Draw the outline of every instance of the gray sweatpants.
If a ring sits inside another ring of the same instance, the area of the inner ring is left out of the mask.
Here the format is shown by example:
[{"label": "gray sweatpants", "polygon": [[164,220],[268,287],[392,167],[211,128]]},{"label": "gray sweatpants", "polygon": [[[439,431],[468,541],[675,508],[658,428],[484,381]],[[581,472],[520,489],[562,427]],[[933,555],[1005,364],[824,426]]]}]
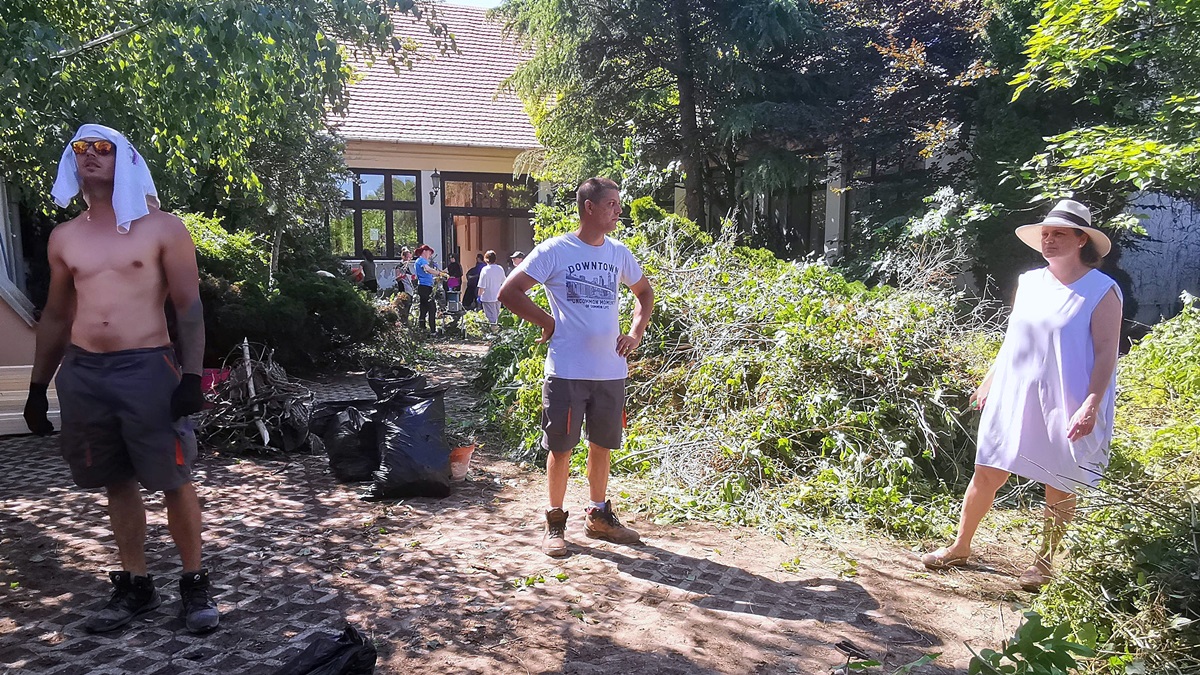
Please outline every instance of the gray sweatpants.
[{"label": "gray sweatpants", "polygon": [[500,301],[491,302],[481,301],[481,302],[485,316],[490,324],[494,325],[498,323],[501,306]]}]

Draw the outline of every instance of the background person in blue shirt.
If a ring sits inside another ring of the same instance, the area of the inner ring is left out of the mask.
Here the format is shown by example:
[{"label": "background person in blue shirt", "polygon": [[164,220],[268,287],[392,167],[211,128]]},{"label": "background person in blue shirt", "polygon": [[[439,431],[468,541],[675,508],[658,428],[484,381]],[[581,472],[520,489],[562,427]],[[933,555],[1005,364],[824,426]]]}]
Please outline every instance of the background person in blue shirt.
[{"label": "background person in blue shirt", "polygon": [[427,324],[430,334],[436,332],[436,309],[433,297],[433,283],[435,275],[446,276],[446,274],[437,268],[431,261],[434,251],[430,246],[423,244],[417,248],[415,252],[417,256],[414,269],[418,284],[417,289],[419,300],[419,314],[417,326],[421,327],[426,325],[426,316],[428,316]]}]

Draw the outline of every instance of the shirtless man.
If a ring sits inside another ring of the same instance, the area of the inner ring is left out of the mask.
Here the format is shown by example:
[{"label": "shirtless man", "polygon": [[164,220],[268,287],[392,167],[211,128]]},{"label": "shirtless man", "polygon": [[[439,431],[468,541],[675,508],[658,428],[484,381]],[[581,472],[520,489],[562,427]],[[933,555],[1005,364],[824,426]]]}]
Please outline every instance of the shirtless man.
[{"label": "shirtless man", "polygon": [[[104,487],[122,570],[109,572],[114,588],[110,601],[84,624],[88,632],[112,631],[160,605],[161,598],[147,570],[145,555],[146,516],[139,485],[164,492],[169,530],[183,561],[180,613],[189,630],[198,634],[216,629],[220,617],[210,596],[207,570],[201,567],[201,510],[189,471],[197,449],[188,415],[199,411],[203,403],[200,380],[204,342],[204,327],[195,250],[190,234],[179,218],[158,210],[153,184],[140,156],[120,133],[99,125],[83,125],[64,156],[54,194],[59,203],[69,202],[80,185],[89,208],[83,214],[55,228],[49,238],[50,290],[38,328],[29,398],[23,414],[31,431],[43,435],[54,430],[47,416],[47,386],[55,372],[62,417],[61,449],[77,485],[84,488]],[[169,339],[164,306],[168,297],[177,315],[182,368]]]}]

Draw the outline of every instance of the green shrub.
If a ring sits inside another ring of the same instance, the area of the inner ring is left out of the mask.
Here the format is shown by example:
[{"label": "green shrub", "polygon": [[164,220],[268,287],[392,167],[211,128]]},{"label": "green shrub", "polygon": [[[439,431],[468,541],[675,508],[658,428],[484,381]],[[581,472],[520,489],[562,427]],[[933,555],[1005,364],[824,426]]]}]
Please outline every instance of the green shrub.
[{"label": "green shrub", "polygon": [[257,236],[247,231],[230,232],[224,229],[219,219],[196,214],[182,214],[181,217],[191,234],[196,247],[199,268],[213,277],[239,282],[249,282],[262,287],[266,287],[269,274],[269,256],[266,242],[257,241]]},{"label": "green shrub", "polygon": [[[276,275],[274,288],[268,288],[269,256],[264,243],[248,232],[227,232],[217,219],[186,213],[183,218],[196,243],[201,282],[200,287],[206,322],[206,364],[216,366],[244,339],[274,348],[276,361],[285,366],[307,368],[352,355],[367,356],[368,352],[355,347],[377,342],[395,322],[389,323],[366,295],[345,279],[321,277],[309,270],[282,270]],[[392,358],[403,358],[412,345],[405,342],[403,353]]]},{"label": "green shrub", "polygon": [[1026,612],[1024,621],[1011,640],[1006,641],[1001,651],[983,649],[970,660],[968,675],[992,675],[1001,674],[1024,675],[1067,675],[1081,666],[1080,657],[1094,657],[1094,651],[1086,645],[1069,640],[1071,629],[1069,625],[1062,623],[1050,626],[1044,625],[1041,617],[1035,612]]}]

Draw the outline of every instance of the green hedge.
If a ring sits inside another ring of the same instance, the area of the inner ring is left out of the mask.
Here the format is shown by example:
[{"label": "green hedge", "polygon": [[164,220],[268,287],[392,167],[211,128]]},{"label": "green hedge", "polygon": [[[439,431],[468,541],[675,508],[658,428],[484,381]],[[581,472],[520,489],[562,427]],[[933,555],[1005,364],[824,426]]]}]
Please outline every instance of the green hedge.
[{"label": "green hedge", "polygon": [[269,287],[269,256],[266,242],[246,231],[232,232],[225,231],[219,220],[187,213],[183,216],[196,244],[201,280],[201,297],[204,304],[207,336],[206,363],[214,367],[245,338],[274,348],[276,360],[287,367],[309,368],[334,361],[358,345],[368,345],[378,340],[390,326],[366,295],[347,279],[322,277],[309,270],[284,270],[276,275],[274,287]]},{"label": "green hedge", "polygon": [[1200,306],[1193,301],[1177,317],[1159,324],[1119,362],[1118,397],[1112,464],[1099,489],[1084,496],[1080,517],[1068,532],[1069,556],[1065,570],[1038,598],[1035,607],[1050,621],[1070,623],[1087,645],[1096,647],[1101,657],[1089,664],[1091,673],[1200,673]]}]

